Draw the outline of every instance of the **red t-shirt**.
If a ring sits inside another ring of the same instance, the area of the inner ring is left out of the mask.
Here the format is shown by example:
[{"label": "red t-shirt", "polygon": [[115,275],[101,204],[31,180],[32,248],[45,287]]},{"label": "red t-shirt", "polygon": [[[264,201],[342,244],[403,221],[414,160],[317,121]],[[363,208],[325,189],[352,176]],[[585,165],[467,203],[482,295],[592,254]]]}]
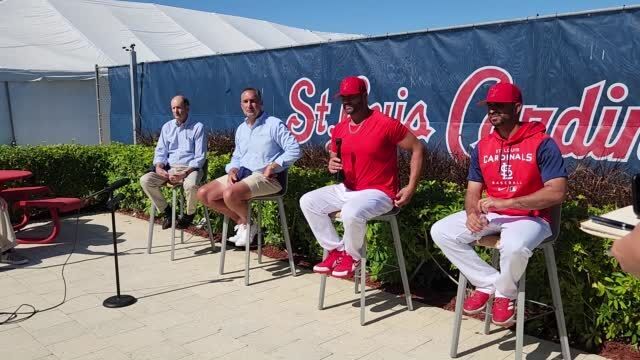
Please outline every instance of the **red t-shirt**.
[{"label": "red t-shirt", "polygon": [[398,186],[397,144],[407,136],[409,130],[398,121],[387,116],[374,109],[372,114],[358,125],[351,124],[350,117],[347,117],[336,125],[332,133],[330,151],[337,152],[335,139],[342,138],[341,153],[344,175],[344,185],[351,190],[377,189],[382,191],[393,200],[397,194]]}]

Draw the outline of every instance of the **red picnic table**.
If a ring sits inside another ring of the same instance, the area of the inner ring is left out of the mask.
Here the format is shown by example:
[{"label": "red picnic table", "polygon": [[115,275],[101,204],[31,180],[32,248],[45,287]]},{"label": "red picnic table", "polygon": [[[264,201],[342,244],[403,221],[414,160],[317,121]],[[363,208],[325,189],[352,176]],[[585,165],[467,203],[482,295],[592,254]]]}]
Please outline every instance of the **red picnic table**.
[{"label": "red picnic table", "polygon": [[[26,226],[29,220],[29,208],[45,208],[49,210],[53,224],[53,228],[49,235],[43,237],[27,238],[17,238],[17,243],[39,244],[52,243],[59,233],[60,227],[59,212],[67,212],[80,209],[83,205],[82,200],[77,198],[65,198],[59,197],[55,198],[35,199],[31,199],[32,196],[38,195],[49,194],[51,190],[46,186],[29,186],[27,187],[18,187],[14,188],[0,189],[0,197],[10,201],[14,202],[14,208],[22,210],[23,214],[21,221],[17,224],[13,225],[14,230],[19,230]],[[24,179],[33,175],[30,171],[22,170],[0,170],[0,185],[10,181]]]}]

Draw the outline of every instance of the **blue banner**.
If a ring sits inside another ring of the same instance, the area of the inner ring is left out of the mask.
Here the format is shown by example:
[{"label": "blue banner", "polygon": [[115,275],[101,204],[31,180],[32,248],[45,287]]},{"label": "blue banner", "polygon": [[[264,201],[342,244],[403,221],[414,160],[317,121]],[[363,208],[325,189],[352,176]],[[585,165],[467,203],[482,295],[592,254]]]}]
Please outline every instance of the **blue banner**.
[{"label": "blue banner", "polygon": [[[326,143],[333,127],[342,116],[340,101],[334,97],[340,80],[347,75],[359,75],[368,82],[370,104],[407,125],[430,148],[444,149],[453,154],[467,154],[471,145],[492,129],[486,118],[486,109],[476,104],[485,96],[487,88],[497,81],[513,82],[522,89],[524,100],[522,121],[542,121],[567,159],[585,159],[624,163],[634,170],[640,170],[638,139],[640,123],[640,32],[640,8],[516,21],[477,26],[329,43],[317,45],[142,64],[139,69],[140,108],[143,132],[157,132],[171,117],[169,102],[174,95],[183,94],[191,100],[191,117],[204,123],[210,130],[234,130],[243,119],[239,98],[241,90],[247,86],[262,89],[265,110],[286,122],[300,143]],[[113,140],[128,143],[132,142],[128,67],[109,68],[111,96],[111,135]]]}]

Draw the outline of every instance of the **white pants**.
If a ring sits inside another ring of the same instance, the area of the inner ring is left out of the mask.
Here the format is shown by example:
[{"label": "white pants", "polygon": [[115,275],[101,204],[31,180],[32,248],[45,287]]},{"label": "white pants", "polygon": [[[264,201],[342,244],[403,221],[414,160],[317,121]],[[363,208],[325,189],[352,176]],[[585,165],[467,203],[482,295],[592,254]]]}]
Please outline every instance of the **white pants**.
[{"label": "white pants", "polygon": [[[163,212],[168,204],[161,192],[160,188],[166,184],[167,180],[155,172],[149,172],[141,177],[140,182],[142,188],[155,206],[158,212]],[[183,179],[183,185],[182,183],[186,201],[186,214],[189,215],[195,214],[197,203],[197,195],[198,185],[202,177],[203,173],[201,170],[191,172],[188,176]],[[174,174],[188,169],[188,166],[184,165],[171,165],[169,172],[169,174]]]},{"label": "white pants", "polygon": [[[517,283],[526,269],[527,264],[533,250],[544,240],[552,234],[549,224],[543,219],[536,217],[502,215],[494,213],[487,214],[488,225],[483,231],[472,234],[466,227],[467,216],[465,211],[461,211],[438,221],[431,227],[431,234],[434,241],[448,258],[478,290],[489,293],[494,293],[498,296],[513,299],[517,298]],[[498,248],[500,255],[500,272],[481,259],[475,251],[472,243],[483,236],[500,233],[500,242]]]},{"label": "white pants", "polygon": [[[345,251],[356,260],[361,260],[367,221],[375,217],[386,213],[394,207],[390,198],[382,191],[375,189],[369,189],[357,191],[347,190],[343,184],[325,186],[303,195],[300,200],[300,205],[306,219],[314,235],[321,246],[327,250],[334,250]],[[341,217],[344,228],[344,234],[341,241],[328,214],[341,210]]]},{"label": "white pants", "polygon": [[11,222],[8,211],[8,206],[4,199],[0,197],[0,253],[7,251],[11,249],[16,246],[16,238]]}]

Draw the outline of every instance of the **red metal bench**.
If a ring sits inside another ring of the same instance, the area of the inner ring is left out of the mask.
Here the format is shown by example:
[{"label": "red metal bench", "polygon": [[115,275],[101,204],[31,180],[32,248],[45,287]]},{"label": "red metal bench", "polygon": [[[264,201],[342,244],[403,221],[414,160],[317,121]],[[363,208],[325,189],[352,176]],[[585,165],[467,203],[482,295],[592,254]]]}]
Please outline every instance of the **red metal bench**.
[{"label": "red metal bench", "polygon": [[22,238],[17,238],[17,242],[23,244],[45,244],[53,242],[59,233],[60,229],[60,224],[59,213],[63,213],[73,211],[82,208],[84,204],[82,200],[78,198],[66,198],[58,197],[58,198],[23,200],[17,202],[15,207],[23,209],[24,213],[28,213],[30,208],[39,208],[48,209],[51,215],[51,219],[53,224],[53,228],[49,235],[44,237]]},{"label": "red metal bench", "polygon": [[[46,186],[29,186],[27,187],[19,187],[0,190],[0,196],[7,201],[14,203],[14,210],[19,210],[16,202],[23,200],[28,200],[34,196],[51,194],[50,189]],[[29,220],[30,216],[29,212],[22,208],[22,218],[18,223],[13,225],[13,229],[16,231],[26,226]]]}]

